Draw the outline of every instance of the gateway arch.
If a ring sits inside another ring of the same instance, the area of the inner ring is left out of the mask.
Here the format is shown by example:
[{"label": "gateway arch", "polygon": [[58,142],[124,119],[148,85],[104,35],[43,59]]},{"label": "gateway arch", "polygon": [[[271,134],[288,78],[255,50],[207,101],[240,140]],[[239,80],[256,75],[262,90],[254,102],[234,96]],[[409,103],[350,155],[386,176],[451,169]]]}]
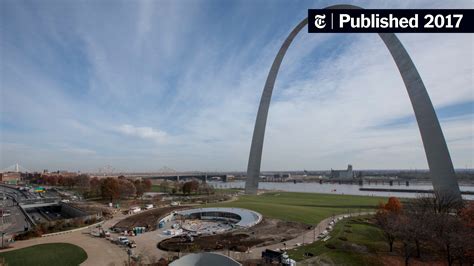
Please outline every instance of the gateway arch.
[{"label": "gateway arch", "polygon": [[[445,139],[431,101],[421,78],[408,53],[396,35],[392,33],[380,33],[378,34],[383,41],[390,52],[398,68],[408,93],[413,108],[420,132],[430,171],[433,186],[435,191],[449,197],[457,200],[461,200],[461,194]],[[257,192],[260,173],[261,161],[265,130],[269,107],[276,78],[282,61],[286,52],[297,34],[309,23],[306,17],[295,27],[286,39],[280,49],[272,65],[264,87],[255,124],[248,163],[247,176],[245,187],[246,194],[256,194]],[[361,9],[363,8],[351,5],[333,5],[325,9]]]}]

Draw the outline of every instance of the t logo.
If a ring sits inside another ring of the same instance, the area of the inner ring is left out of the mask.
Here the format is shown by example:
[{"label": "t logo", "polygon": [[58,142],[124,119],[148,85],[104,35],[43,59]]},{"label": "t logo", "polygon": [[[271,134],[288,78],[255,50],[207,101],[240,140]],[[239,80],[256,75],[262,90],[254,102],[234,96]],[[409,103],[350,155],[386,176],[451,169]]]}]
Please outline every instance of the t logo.
[{"label": "t logo", "polygon": [[314,23],[315,27],[319,29],[323,29],[326,25],[326,24],[325,20],[326,16],[325,14],[321,15],[315,15],[315,19]]}]

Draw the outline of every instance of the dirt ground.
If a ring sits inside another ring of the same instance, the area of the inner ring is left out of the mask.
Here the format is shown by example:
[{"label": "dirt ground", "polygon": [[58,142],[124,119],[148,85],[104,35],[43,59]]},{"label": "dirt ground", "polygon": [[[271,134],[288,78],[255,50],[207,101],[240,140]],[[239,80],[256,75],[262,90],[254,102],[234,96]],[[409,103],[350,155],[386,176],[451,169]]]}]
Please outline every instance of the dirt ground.
[{"label": "dirt ground", "polygon": [[147,228],[147,231],[151,231],[155,230],[158,220],[173,211],[179,209],[190,208],[185,206],[177,206],[173,207],[164,207],[142,212],[138,214],[129,217],[122,220],[113,226],[114,229],[121,231],[127,230],[131,230],[135,227],[143,227]]},{"label": "dirt ground", "polygon": [[275,219],[264,218],[259,224],[248,229],[239,229],[231,232],[215,235],[211,235],[195,237],[191,243],[185,236],[178,236],[164,240],[158,244],[158,248],[168,251],[174,251],[191,252],[197,250],[211,251],[216,250],[229,249],[239,251],[245,251],[251,247],[259,247],[283,242],[287,240],[295,238],[313,227],[300,223],[283,221]]}]

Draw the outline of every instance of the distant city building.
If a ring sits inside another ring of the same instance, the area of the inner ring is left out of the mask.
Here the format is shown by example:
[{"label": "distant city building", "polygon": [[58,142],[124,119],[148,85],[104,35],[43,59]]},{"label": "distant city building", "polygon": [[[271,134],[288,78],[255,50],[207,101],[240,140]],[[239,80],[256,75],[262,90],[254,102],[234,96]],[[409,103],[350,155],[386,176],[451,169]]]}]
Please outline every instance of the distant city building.
[{"label": "distant city building", "polygon": [[11,184],[17,184],[21,179],[21,173],[17,172],[7,172],[5,173],[0,173],[0,180],[2,183]]},{"label": "distant city building", "polygon": [[43,172],[43,174],[41,175],[53,176],[60,177],[58,176],[67,177],[74,177],[78,175],[76,172],[72,172],[60,170],[52,172]]},{"label": "distant city building", "polygon": [[347,170],[334,170],[332,168],[329,176],[332,179],[353,179],[354,177],[354,175],[352,165],[349,164],[347,168]]}]

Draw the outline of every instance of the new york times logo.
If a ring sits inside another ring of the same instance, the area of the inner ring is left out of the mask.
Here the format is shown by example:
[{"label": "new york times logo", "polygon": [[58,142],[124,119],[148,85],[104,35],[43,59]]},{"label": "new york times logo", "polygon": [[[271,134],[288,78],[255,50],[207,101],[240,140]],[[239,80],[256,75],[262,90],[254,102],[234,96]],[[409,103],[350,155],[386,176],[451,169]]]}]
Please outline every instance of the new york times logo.
[{"label": "new york times logo", "polygon": [[406,9],[322,9],[318,10],[314,9],[308,9],[308,32],[313,33],[345,33],[408,33],[412,32],[439,33],[474,33],[474,9],[420,9],[418,10]]},{"label": "new york times logo", "polygon": [[325,18],[326,20],[326,15],[324,14],[322,15],[315,15],[315,17],[314,26],[319,29],[323,29],[326,25]]}]

